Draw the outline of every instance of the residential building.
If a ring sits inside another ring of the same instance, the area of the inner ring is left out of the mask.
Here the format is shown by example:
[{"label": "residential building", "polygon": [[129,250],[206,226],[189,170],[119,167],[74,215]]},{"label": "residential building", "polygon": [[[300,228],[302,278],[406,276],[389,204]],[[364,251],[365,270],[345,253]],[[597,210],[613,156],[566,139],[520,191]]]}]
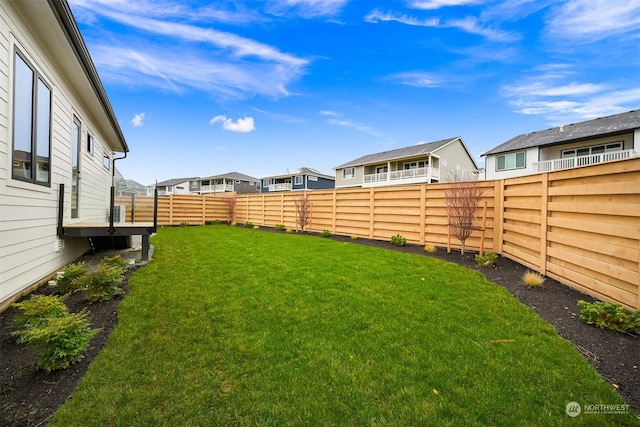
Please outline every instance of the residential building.
[{"label": "residential building", "polygon": [[198,194],[206,194],[228,192],[235,192],[238,194],[260,193],[261,180],[238,172],[230,172],[228,173],[192,180],[190,183],[190,192]]},{"label": "residential building", "polygon": [[585,166],[632,157],[640,154],[640,109],[628,112],[572,124],[555,127],[546,130],[521,134],[486,152],[482,156],[486,156],[485,167],[485,179],[502,179],[531,174]]},{"label": "residential building", "polygon": [[43,1],[0,1],[0,36],[2,88],[0,96],[0,232],[0,309],[46,279],[90,249],[88,238],[68,237],[65,229],[69,225],[106,221],[110,210],[110,192],[115,164],[115,153],[126,153],[129,149],[91,58],[66,0]]},{"label": "residential building", "polygon": [[455,137],[377,153],[369,154],[335,167],[336,188],[355,187],[368,187],[445,182],[456,179],[478,179],[478,168],[461,137]]},{"label": "residential building", "polygon": [[324,174],[314,169],[306,167],[301,167],[281,174],[263,177],[261,192],[266,193],[285,191],[309,190],[330,189],[335,188],[335,179],[333,176]]},{"label": "residential building", "polygon": [[159,196],[163,196],[175,194],[192,194],[191,189],[190,191],[191,182],[201,179],[197,177],[190,177],[188,178],[176,178],[163,181],[157,183],[148,187],[150,195],[154,188],[157,188]]}]

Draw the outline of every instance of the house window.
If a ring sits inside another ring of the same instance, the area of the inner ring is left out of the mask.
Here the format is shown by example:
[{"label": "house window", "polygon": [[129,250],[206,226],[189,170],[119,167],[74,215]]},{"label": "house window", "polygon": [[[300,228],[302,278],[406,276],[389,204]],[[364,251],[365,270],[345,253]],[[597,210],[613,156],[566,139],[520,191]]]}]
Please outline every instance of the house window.
[{"label": "house window", "polygon": [[500,171],[525,168],[526,166],[526,160],[525,151],[510,153],[502,155],[497,156],[496,170]]},{"label": "house window", "polygon": [[303,176],[295,176],[295,185],[302,185],[303,183]]},{"label": "house window", "polygon": [[420,161],[416,162],[410,162],[404,163],[403,168],[405,170],[415,169],[420,168],[424,168],[428,165],[428,161]]},{"label": "house window", "polygon": [[103,155],[103,163],[104,167],[108,170],[110,169],[110,163],[111,163],[109,154],[105,153]]},{"label": "house window", "polygon": [[94,152],[94,139],[92,135],[91,134],[87,134],[87,142],[86,149],[88,153],[92,156],[93,156]]},{"label": "house window", "polygon": [[270,184],[270,180],[268,179],[264,179],[263,181],[263,185],[264,187],[268,187]]},{"label": "house window", "polygon": [[586,147],[574,149],[568,149],[562,151],[562,158],[567,158],[584,156],[600,154],[607,152],[621,151],[623,147],[623,142],[614,142],[616,143],[604,144],[590,147]]},{"label": "house window", "polygon": [[345,179],[350,179],[355,178],[355,168],[353,167],[349,168],[346,168],[342,170],[342,178]]},{"label": "house window", "polygon": [[13,142],[13,164],[12,177],[19,180],[31,182],[42,185],[49,185],[50,181],[51,120],[51,90],[42,77],[23,57],[16,49],[15,56],[14,81]]},{"label": "house window", "polygon": [[376,174],[379,174],[388,172],[388,166],[378,166],[380,167],[376,167]]}]

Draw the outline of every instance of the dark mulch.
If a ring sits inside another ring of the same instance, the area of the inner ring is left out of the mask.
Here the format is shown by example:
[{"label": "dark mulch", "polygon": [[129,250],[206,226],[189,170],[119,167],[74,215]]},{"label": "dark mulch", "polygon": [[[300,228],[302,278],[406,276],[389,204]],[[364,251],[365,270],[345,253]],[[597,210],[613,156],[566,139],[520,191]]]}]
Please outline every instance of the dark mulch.
[{"label": "dark mulch", "polygon": [[[548,278],[542,288],[530,289],[521,283],[521,278],[528,268],[504,258],[499,258],[494,268],[478,268],[472,254],[460,255],[458,251],[448,254],[441,247],[434,254],[426,254],[421,246],[409,245],[399,248],[394,247],[388,242],[360,238],[357,243],[431,256],[458,264],[483,273],[487,279],[504,287],[518,299],[555,327],[560,335],[574,344],[577,349],[620,394],[636,413],[640,413],[640,378],[638,370],[640,363],[640,337],[597,328],[587,325],[579,320],[578,300],[594,301],[592,298]],[[84,359],[69,369],[48,374],[36,369],[32,352],[28,348],[15,344],[15,337],[11,336],[13,318],[17,310],[12,308],[0,313],[0,426],[33,426],[44,425],[52,415],[73,393],[92,360],[106,343],[108,336],[117,324],[117,305],[122,300],[122,296],[111,301],[89,305],[92,326],[103,329],[91,342]],[[73,313],[85,308],[84,295],[80,292],[72,295],[66,302]],[[36,293],[51,293],[49,286],[42,286]],[[351,242],[350,237],[332,236],[334,240]],[[128,273],[123,288],[128,292]]]}]

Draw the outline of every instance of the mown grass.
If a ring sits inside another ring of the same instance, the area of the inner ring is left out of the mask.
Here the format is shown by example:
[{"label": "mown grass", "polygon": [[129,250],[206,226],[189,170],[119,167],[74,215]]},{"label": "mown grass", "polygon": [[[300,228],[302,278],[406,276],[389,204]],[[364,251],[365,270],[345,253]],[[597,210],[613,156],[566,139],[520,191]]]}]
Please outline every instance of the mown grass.
[{"label": "mown grass", "polygon": [[568,342],[559,338],[554,329],[500,287],[485,280],[479,273],[421,255],[412,255],[313,237],[272,233],[226,226],[162,229],[154,239],[154,261],[130,278],[131,291],[119,306],[119,323],[105,348],[94,361],[74,397],[55,414],[51,426],[92,425],[441,425],[636,425],[636,415],[582,415],[570,419],[565,412],[566,403],[599,404],[624,403]]}]

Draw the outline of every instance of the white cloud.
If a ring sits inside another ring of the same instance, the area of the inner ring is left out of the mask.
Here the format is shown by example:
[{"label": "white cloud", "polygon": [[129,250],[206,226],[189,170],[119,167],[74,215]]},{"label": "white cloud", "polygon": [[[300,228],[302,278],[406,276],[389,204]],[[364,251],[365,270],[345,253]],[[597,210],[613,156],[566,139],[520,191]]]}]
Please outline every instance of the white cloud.
[{"label": "white cloud", "polygon": [[392,80],[404,85],[415,87],[427,88],[438,87],[441,83],[441,79],[433,74],[423,72],[403,72],[394,74],[388,77],[388,79]]},{"label": "white cloud", "polygon": [[495,29],[484,25],[478,18],[472,17],[467,17],[460,19],[454,19],[443,21],[438,18],[432,18],[422,19],[401,13],[385,12],[375,9],[365,16],[365,21],[370,23],[387,22],[397,22],[405,25],[426,27],[439,28],[455,28],[468,33],[478,35],[492,41],[505,42],[517,41],[521,38],[519,34]]},{"label": "white cloud", "polygon": [[340,114],[336,112],[325,110],[319,112],[319,114],[328,117],[327,122],[332,125],[337,126],[348,128],[352,129],[358,132],[362,133],[379,138],[390,140],[390,138],[379,131],[367,125],[348,119],[340,118]]},{"label": "white cloud", "polygon": [[143,112],[141,113],[135,114],[131,121],[130,121],[133,126],[136,127],[142,126],[145,123],[143,123],[145,115],[145,113]]},{"label": "white cloud", "polygon": [[290,11],[296,12],[296,14],[305,18],[311,18],[319,16],[331,16],[340,12],[348,0],[272,0],[267,4],[266,11],[275,15],[283,15]]},{"label": "white cloud", "polygon": [[443,7],[456,6],[463,6],[476,4],[483,3],[483,0],[414,0],[409,3],[409,6],[416,9],[435,10]]},{"label": "white cloud", "polygon": [[212,125],[221,121],[223,129],[230,131],[243,133],[255,131],[254,119],[252,117],[248,117],[240,118],[235,122],[231,119],[223,115],[218,115],[213,118],[208,122]]},{"label": "white cloud", "polygon": [[562,38],[582,38],[592,41],[610,36],[633,32],[640,30],[640,0],[613,1],[609,0],[570,0],[553,9],[553,13],[549,17],[547,22],[550,33]]},{"label": "white cloud", "polygon": [[[231,19],[219,6],[196,9],[181,3],[160,0],[156,2],[130,2],[122,0],[74,0],[74,10],[88,22],[95,22],[96,16],[134,29],[110,40],[108,34],[98,40],[87,39],[94,60],[104,78],[120,84],[157,86],[179,93],[187,86],[234,98],[250,97],[256,94],[274,98],[290,96],[286,86],[305,74],[309,60],[281,51],[276,47],[225,31],[212,28],[211,21],[218,19],[224,22],[243,16],[252,16],[251,12],[238,11]],[[203,12],[209,19],[204,18],[197,13]],[[199,25],[199,21],[204,19],[205,25]]]}]

